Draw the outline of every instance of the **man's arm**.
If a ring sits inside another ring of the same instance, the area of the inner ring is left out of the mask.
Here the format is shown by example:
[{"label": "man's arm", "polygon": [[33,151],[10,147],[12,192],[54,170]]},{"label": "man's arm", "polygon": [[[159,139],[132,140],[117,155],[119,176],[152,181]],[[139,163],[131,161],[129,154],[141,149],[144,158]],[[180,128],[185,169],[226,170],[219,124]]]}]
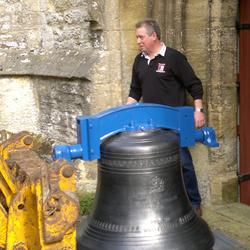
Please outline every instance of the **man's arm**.
[{"label": "man's arm", "polygon": [[139,58],[140,60],[140,55],[138,55],[135,59],[132,70],[132,76],[130,88],[127,100],[127,104],[129,104],[134,103],[139,101],[142,95],[141,85],[140,85],[138,77],[136,71],[137,73],[137,68]]},{"label": "man's arm", "polygon": [[194,107],[195,111],[194,114],[195,126],[196,128],[200,128],[204,126],[205,124],[205,116],[203,110],[203,105],[202,101],[203,91],[202,83],[198,77],[196,75],[193,69],[189,63],[184,55],[179,53],[177,56],[176,60],[178,67],[175,68],[175,72],[177,76],[191,95],[193,97],[194,103]]},{"label": "man's arm", "polygon": [[128,97],[127,100],[127,104],[130,104],[138,102],[136,101],[138,100],[136,100],[133,98],[132,97]]}]

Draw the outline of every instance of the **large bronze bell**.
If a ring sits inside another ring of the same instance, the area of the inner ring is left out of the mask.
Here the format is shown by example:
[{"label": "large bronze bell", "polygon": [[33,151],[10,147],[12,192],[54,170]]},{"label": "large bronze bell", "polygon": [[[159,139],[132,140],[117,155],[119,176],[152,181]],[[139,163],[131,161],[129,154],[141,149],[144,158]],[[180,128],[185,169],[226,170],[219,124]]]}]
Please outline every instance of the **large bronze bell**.
[{"label": "large bronze bell", "polygon": [[177,134],[171,130],[158,129],[145,131],[121,133],[106,139],[101,146],[101,158],[98,164],[98,183],[93,210],[84,228],[78,238],[78,250],[211,250],[214,244],[214,238],[206,222],[201,218],[197,216],[188,199],[184,188],[180,164],[179,146],[179,139]]}]

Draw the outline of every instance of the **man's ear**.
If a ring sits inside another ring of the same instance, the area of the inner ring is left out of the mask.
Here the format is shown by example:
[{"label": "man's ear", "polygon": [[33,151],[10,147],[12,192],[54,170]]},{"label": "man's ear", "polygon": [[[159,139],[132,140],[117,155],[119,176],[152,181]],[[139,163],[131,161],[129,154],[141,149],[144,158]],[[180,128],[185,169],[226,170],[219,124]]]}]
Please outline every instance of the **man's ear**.
[{"label": "man's ear", "polygon": [[153,32],[151,36],[156,40],[157,39],[157,35],[156,32]]}]

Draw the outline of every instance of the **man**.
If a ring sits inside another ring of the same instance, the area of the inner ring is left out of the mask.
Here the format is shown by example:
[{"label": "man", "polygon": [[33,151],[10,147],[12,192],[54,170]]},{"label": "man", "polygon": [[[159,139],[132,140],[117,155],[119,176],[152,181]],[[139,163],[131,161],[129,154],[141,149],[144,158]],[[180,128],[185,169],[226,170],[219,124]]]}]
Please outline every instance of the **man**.
[{"label": "man", "polygon": [[[194,101],[194,113],[195,127],[198,128],[203,127],[205,123],[205,117],[203,111],[202,100],[203,92],[202,83],[195,74],[192,68],[183,54],[171,48],[165,46],[165,45],[161,40],[161,32],[158,23],[152,19],[146,19],[136,24],[136,33],[137,43],[141,52],[135,59],[132,72],[132,79],[127,104],[137,102],[142,98],[144,102],[161,104],[171,106],[182,106],[186,105],[186,90],[190,93]],[[185,187],[189,198],[198,215],[202,215],[201,206],[201,198],[199,193],[198,186],[191,155],[188,148],[181,148],[181,161]]]}]

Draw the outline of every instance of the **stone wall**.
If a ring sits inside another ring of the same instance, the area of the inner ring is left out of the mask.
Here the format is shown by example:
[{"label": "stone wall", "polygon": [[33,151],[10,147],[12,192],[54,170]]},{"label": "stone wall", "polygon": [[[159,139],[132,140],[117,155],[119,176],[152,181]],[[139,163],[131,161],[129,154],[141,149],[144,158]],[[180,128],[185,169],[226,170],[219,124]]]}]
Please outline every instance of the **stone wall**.
[{"label": "stone wall", "polygon": [[[209,201],[222,202],[223,190],[216,185],[222,177],[225,186],[233,180],[236,184],[237,156],[237,143],[236,139],[237,113],[237,90],[236,86],[237,44],[236,45],[237,37],[235,26],[235,22],[237,14],[237,1],[188,1],[186,14],[185,31],[185,52],[193,65],[197,73],[203,82],[205,91],[205,101],[207,125],[215,127],[220,145],[220,149],[207,149],[202,146],[196,147],[194,154],[200,186],[204,199]],[[237,185],[230,189],[232,192],[237,193]]]},{"label": "stone wall", "polygon": [[75,119],[77,115],[86,115],[118,104],[120,100],[120,87],[115,101],[109,97],[111,88],[115,89],[117,82],[112,81],[107,75],[109,65],[107,58],[111,59],[114,55],[109,56],[103,38],[105,31],[102,13],[103,4],[100,0],[98,4],[94,1],[47,1],[43,0],[39,1],[7,1],[0,1],[0,25],[1,29],[0,40],[0,84],[2,89],[0,115],[1,119],[0,128],[16,132],[22,130],[28,130],[34,132],[41,133],[54,139],[59,142],[74,143],[76,135],[75,128]]},{"label": "stone wall", "polygon": [[[235,22],[237,15],[237,0],[188,0],[146,0],[34,0],[0,0],[0,86],[2,90],[0,94],[0,128],[14,132],[25,130],[42,134],[62,143],[74,143],[76,139],[76,116],[92,114],[123,103],[126,99],[130,82],[133,57],[138,53],[135,36],[134,24],[142,18],[152,17],[158,20],[162,29],[162,36],[167,45],[184,52],[203,83],[205,92],[204,98],[207,125],[215,128],[220,145],[219,149],[210,149],[198,144],[192,149],[201,192],[205,203],[223,202],[223,191],[227,185],[233,190],[237,188],[236,181],[237,157],[237,138],[236,134],[237,114],[236,68],[237,62],[237,37],[235,27]],[[94,189],[96,181],[95,162],[90,163],[78,161],[79,175],[78,188]]]}]

